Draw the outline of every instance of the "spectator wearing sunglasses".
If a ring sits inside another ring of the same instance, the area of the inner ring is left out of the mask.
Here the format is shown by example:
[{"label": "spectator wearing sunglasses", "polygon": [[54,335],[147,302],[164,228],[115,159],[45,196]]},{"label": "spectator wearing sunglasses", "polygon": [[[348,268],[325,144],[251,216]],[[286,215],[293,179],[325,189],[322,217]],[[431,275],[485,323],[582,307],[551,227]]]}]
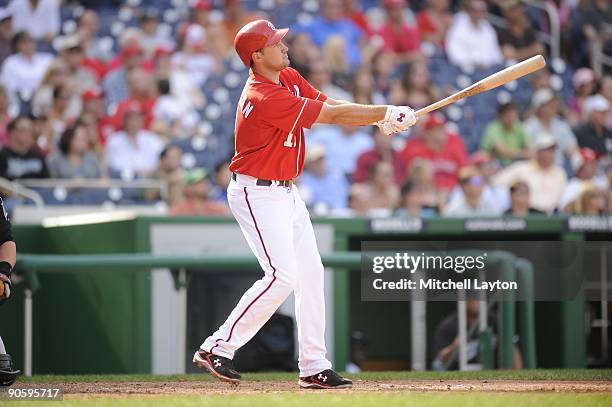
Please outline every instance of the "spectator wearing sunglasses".
[{"label": "spectator wearing sunglasses", "polygon": [[463,168],[459,172],[459,183],[461,190],[448,204],[445,215],[451,217],[496,216],[500,214],[499,206],[492,199],[488,199],[483,193],[485,185],[485,179],[477,168],[473,166],[468,166]]}]

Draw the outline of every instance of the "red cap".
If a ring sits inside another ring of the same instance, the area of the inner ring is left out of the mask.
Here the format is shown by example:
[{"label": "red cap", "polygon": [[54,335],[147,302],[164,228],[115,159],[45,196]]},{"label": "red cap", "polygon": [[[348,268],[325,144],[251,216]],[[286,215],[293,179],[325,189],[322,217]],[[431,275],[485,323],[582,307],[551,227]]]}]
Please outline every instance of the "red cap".
[{"label": "red cap", "polygon": [[443,115],[439,113],[433,113],[428,115],[426,120],[424,124],[424,130],[428,130],[434,127],[439,126],[446,124],[446,120],[445,120]]},{"label": "red cap", "polygon": [[406,6],[406,1],[404,0],[383,0],[383,6],[387,8],[403,7]]},{"label": "red cap", "polygon": [[198,10],[211,10],[212,8],[212,4],[210,1],[206,0],[199,0],[193,5],[193,9]]},{"label": "red cap", "polygon": [[172,54],[172,50],[168,48],[161,46],[154,49],[153,58],[155,60],[161,57],[170,55]]},{"label": "red cap", "polygon": [[125,107],[122,113],[122,118],[125,119],[125,117],[129,114],[143,114],[143,110],[141,105],[138,101],[133,101],[129,103]]},{"label": "red cap", "polygon": [[95,88],[91,88],[84,91],[81,96],[83,101],[93,100],[98,99],[103,97],[104,93],[102,89],[97,87]]},{"label": "red cap", "polygon": [[142,55],[143,51],[142,48],[136,45],[130,45],[120,51],[122,52],[121,53],[124,58],[129,57]]},{"label": "red cap", "polygon": [[485,164],[491,161],[491,157],[490,154],[484,151],[478,151],[471,155],[469,160],[470,164],[478,166],[479,165]]},{"label": "red cap", "polygon": [[262,48],[276,44],[281,41],[288,31],[288,28],[280,29],[276,29],[272,23],[266,20],[257,20],[244,25],[237,34],[234,41],[234,46],[243,63],[248,67],[251,65],[251,57],[252,53]]}]

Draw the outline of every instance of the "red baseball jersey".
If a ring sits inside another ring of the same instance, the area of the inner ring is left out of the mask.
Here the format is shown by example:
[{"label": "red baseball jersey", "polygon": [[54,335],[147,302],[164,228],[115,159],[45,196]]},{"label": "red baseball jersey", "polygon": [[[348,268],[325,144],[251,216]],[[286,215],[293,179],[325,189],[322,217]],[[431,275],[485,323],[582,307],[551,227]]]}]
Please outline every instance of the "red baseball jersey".
[{"label": "red baseball jersey", "polygon": [[235,153],[229,167],[232,172],[248,175],[261,179],[274,180],[289,180],[298,176],[302,171],[306,148],[303,128],[310,128],[316,120],[327,96],[310,85],[295,69],[287,67],[280,72],[280,84],[274,83],[268,79],[252,71],[245,85],[237,108],[235,127]]}]

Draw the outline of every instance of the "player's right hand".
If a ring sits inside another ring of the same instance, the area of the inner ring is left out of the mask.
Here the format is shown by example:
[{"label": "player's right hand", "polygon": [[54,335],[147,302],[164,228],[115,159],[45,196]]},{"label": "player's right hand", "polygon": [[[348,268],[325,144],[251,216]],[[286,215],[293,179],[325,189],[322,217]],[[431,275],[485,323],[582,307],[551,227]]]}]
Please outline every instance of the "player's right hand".
[{"label": "player's right hand", "polygon": [[376,124],[379,128],[381,132],[387,136],[390,136],[395,134],[401,131],[400,129],[395,126],[391,123],[383,121],[380,121],[376,123]]}]

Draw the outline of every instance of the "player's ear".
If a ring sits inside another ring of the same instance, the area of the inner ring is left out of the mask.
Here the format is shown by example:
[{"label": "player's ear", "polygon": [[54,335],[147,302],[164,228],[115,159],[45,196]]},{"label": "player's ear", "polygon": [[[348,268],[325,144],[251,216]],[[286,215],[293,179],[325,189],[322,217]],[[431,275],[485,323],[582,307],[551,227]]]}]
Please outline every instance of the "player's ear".
[{"label": "player's ear", "polygon": [[261,62],[263,59],[263,49],[259,49],[251,54],[251,59],[253,63],[257,61]]}]

